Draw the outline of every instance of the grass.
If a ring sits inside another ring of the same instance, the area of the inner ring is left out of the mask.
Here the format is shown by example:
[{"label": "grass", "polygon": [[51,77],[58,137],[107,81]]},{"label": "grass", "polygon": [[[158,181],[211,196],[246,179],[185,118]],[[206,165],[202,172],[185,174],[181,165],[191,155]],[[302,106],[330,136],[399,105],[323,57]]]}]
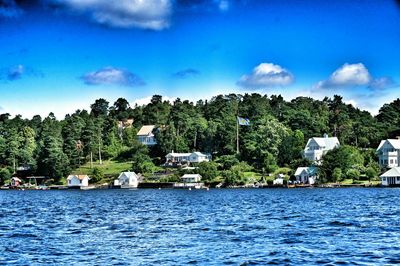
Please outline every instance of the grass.
[{"label": "grass", "polygon": [[99,161],[93,162],[93,167],[92,169],[90,166],[90,162],[87,163],[72,171],[72,174],[84,174],[88,175],[92,174],[93,168],[94,168],[96,167],[102,170],[103,170],[105,176],[111,176],[118,177],[120,173],[126,171],[131,170],[132,166],[132,162],[119,162],[110,160],[106,160],[101,163],[100,165]]}]

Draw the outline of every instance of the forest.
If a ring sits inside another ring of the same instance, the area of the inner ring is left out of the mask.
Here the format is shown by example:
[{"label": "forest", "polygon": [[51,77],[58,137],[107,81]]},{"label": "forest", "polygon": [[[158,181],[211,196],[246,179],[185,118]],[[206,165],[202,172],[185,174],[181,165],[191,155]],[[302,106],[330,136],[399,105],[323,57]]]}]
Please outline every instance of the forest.
[{"label": "forest", "polygon": [[[173,103],[163,100],[162,96],[154,95],[149,104],[141,106],[131,106],[125,98],[119,98],[112,104],[102,98],[98,99],[90,106],[90,110],[77,110],[58,121],[52,112],[46,117],[34,116],[30,119],[25,119],[18,115],[12,118],[8,113],[0,114],[0,183],[4,183],[21,167],[29,170],[34,175],[47,176],[56,182],[65,177],[73,170],[91,160],[97,161],[110,159],[132,163],[132,170],[144,174],[150,174],[156,171],[165,160],[164,156],[171,151],[180,152],[202,151],[212,154],[214,160],[209,163],[202,163],[198,170],[209,180],[221,175],[229,183],[241,183],[246,182],[244,172],[250,170],[260,173],[271,173],[281,168],[291,169],[289,175],[299,166],[307,166],[311,163],[302,158],[302,151],[309,137],[321,136],[325,133],[339,138],[342,147],[328,152],[320,169],[321,181],[335,181],[348,177],[356,178],[362,174],[374,178],[380,171],[376,157],[375,150],[382,139],[397,137],[400,133],[400,98],[382,106],[376,116],[345,103],[340,95],[320,100],[304,97],[299,97],[287,102],[279,95],[241,94],[218,95],[209,100],[200,100],[195,103],[177,98]],[[137,141],[136,134],[142,125],[156,125],[158,129],[156,135],[158,144],[149,149]],[[239,126],[239,154],[236,153],[236,136],[237,116],[248,118],[251,126]],[[126,121],[133,118],[133,126],[121,127],[119,121]]]}]

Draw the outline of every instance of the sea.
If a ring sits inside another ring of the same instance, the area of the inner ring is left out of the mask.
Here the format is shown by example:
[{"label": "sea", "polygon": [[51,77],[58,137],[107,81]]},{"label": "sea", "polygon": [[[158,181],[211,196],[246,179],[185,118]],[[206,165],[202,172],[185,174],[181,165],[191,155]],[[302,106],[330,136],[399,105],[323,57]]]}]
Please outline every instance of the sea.
[{"label": "sea", "polygon": [[74,191],[68,190],[50,191],[0,191],[0,265],[267,265],[391,265],[400,264],[400,188],[302,188],[298,189],[222,189],[200,190],[147,189],[137,190],[104,190]]}]

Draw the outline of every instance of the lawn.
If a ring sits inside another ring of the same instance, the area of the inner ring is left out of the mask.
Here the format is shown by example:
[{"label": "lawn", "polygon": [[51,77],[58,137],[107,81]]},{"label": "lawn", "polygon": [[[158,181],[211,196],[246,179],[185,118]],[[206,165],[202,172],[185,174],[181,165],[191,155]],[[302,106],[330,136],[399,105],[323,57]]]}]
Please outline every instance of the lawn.
[{"label": "lawn", "polygon": [[90,167],[90,163],[87,163],[78,168],[73,171],[72,170],[72,174],[85,174],[90,175],[95,167],[102,169],[104,173],[104,175],[109,176],[113,176],[117,177],[122,172],[131,170],[132,166],[132,162],[120,162],[109,160],[105,160],[107,161],[103,161],[100,165],[99,161],[93,162],[93,168]]}]

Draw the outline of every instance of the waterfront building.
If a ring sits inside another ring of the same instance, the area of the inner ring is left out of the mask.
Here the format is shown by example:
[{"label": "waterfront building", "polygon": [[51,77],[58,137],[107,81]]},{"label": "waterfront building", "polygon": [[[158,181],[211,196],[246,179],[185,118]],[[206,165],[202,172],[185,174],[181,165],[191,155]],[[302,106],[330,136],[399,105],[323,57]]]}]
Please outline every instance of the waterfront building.
[{"label": "waterfront building", "polygon": [[143,144],[148,146],[152,146],[157,144],[157,142],[155,138],[154,132],[156,128],[155,129],[155,125],[143,125],[137,134],[138,141]]},{"label": "waterfront building", "polygon": [[201,183],[202,176],[199,174],[185,174],[180,178],[181,182],[180,183],[176,183],[172,186],[175,188],[187,188],[191,189],[192,188],[199,189],[204,187],[204,183]]},{"label": "waterfront building", "polygon": [[304,150],[304,157],[316,164],[320,164],[323,156],[324,155],[330,150],[331,150],[340,146],[340,145],[339,141],[337,137],[329,137],[326,133],[322,138],[320,137],[314,137],[309,139]]},{"label": "waterfront building", "polygon": [[283,185],[284,183],[284,179],[285,175],[283,174],[278,174],[274,180],[273,181],[273,185]]},{"label": "waterfront building", "polygon": [[296,181],[300,183],[313,185],[318,177],[317,172],[318,169],[315,167],[298,167],[295,173]]},{"label": "waterfront building", "polygon": [[166,155],[166,165],[170,165],[183,164],[192,163],[209,162],[211,159],[211,155],[209,154],[204,153],[200,152],[184,153],[176,153],[172,152]]},{"label": "waterfront building", "polygon": [[383,168],[391,168],[400,166],[399,164],[400,158],[400,139],[387,139],[381,141],[377,149],[377,153],[379,158],[379,165]]},{"label": "waterfront building", "polygon": [[69,188],[77,188],[88,187],[90,178],[88,175],[69,175],[67,178],[67,184]]},{"label": "waterfront building", "polygon": [[380,176],[381,180],[381,184],[384,186],[400,186],[400,167],[394,167],[384,173]]},{"label": "waterfront building", "polygon": [[117,180],[114,181],[114,186],[119,186],[122,188],[137,188],[139,183],[139,177],[136,173],[132,172],[122,172],[119,176]]},{"label": "waterfront building", "polygon": [[14,176],[14,177],[11,178],[10,182],[10,186],[13,187],[18,187],[22,184],[22,180],[19,178]]}]

